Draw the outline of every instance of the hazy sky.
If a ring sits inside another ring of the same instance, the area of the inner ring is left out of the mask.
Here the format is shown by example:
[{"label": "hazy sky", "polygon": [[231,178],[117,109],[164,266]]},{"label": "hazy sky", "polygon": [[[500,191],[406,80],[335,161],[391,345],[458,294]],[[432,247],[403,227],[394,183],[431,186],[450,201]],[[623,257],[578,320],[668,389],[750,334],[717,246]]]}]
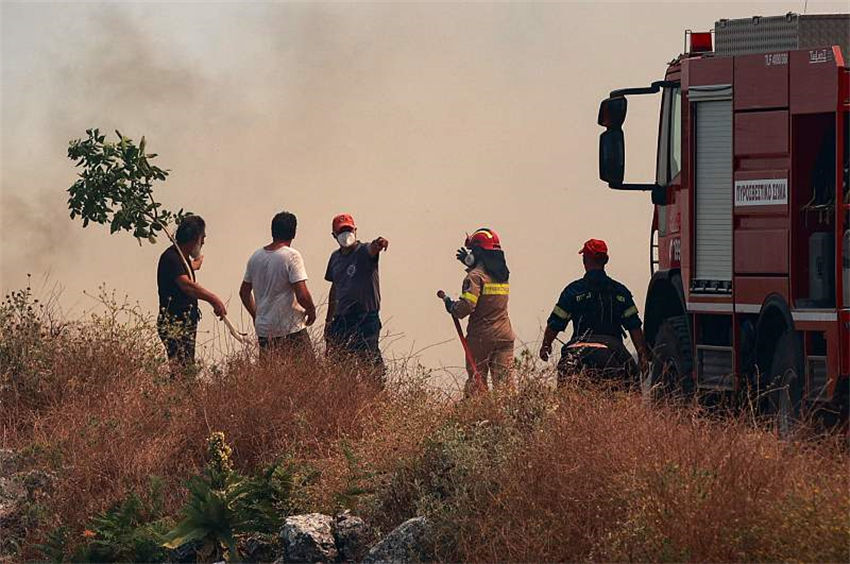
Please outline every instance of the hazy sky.
[{"label": "hazy sky", "polygon": [[[511,270],[511,317],[521,341],[535,342],[562,286],[583,273],[577,251],[585,238],[605,238],[611,249],[610,273],[631,288],[642,305],[648,276],[649,195],[610,191],[597,179],[598,103],[613,88],[644,85],[663,77],[665,65],[682,50],[684,29],[709,30],[716,19],[801,12],[803,1],[778,2],[485,4],[351,3],[119,3],[2,3],[2,180],[0,196],[0,287],[4,292],[26,284],[26,274],[63,286],[62,303],[72,315],[94,305],[84,294],[103,283],[156,310],[155,263],[165,244],[140,246],[127,234],[109,236],[106,227],[83,227],[68,218],[65,191],[76,177],[66,153],[68,141],[94,126],[138,138],[144,134],[160,165],[173,171],[157,195],[167,206],[184,207],[206,217],[208,236],[200,282],[228,300],[232,319],[248,324],[237,294],[247,257],[268,239],[272,214],[285,208],[299,215],[299,230],[294,246],[303,252],[316,301],[324,301],[329,285],[322,280],[328,256],[337,246],[329,234],[332,215],[344,211],[354,214],[361,238],[388,237],[391,248],[381,260],[384,326],[396,339],[388,346],[391,357],[453,338],[452,324],[434,294],[441,287],[458,294],[464,270],[453,257],[466,232],[487,225],[500,233]],[[657,100],[631,104],[627,125],[627,172],[638,181],[653,176]],[[428,349],[421,358],[429,366],[461,364],[461,348],[453,341]],[[808,14],[847,11],[847,2],[809,2]],[[202,341],[221,331],[206,306]]]}]

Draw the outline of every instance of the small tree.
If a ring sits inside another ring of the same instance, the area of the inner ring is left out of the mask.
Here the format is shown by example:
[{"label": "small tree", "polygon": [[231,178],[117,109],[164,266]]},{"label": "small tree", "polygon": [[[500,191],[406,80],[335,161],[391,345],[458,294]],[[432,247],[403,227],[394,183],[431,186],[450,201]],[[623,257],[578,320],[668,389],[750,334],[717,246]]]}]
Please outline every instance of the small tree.
[{"label": "small tree", "polygon": [[[157,235],[163,232],[178,251],[187,273],[192,275],[189,264],[176,242],[172,228],[189,214],[182,209],[172,213],[153,198],[154,182],[165,181],[169,172],[150,163],[157,155],[153,153],[145,153],[146,140],[143,136],[137,147],[133,140],[116,131],[118,142],[107,141],[105,136],[96,128],[86,130],[87,138],[71,140],[67,155],[78,167],[82,167],[79,177],[68,190],[70,196],[68,200],[71,218],[81,217],[85,228],[91,223],[109,224],[111,233],[129,230],[141,245],[144,239],[155,245]],[[231,334],[241,342],[245,336],[237,332],[226,316],[222,318]]]}]

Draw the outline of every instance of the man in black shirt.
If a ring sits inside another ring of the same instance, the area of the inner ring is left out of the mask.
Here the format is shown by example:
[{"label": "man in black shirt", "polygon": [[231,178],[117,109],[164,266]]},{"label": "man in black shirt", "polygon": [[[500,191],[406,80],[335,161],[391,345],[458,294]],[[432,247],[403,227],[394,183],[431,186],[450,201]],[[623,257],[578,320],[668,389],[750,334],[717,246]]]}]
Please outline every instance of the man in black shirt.
[{"label": "man in black shirt", "polygon": [[373,366],[376,379],[382,382],[385,368],[379,347],[379,338],[381,327],[380,316],[379,253],[388,249],[388,241],[381,236],[368,243],[363,243],[356,239],[356,226],[350,214],[339,214],[332,220],[332,233],[340,248],[333,252],[328,263],[325,278],[331,285],[325,330],[326,343],[330,354],[347,353]]},{"label": "man in black shirt", "polygon": [[[198,299],[206,301],[212,305],[215,315],[221,317],[226,314],[225,304],[217,296],[196,283],[195,272],[200,268],[203,258],[201,250],[205,240],[205,222],[200,216],[190,215],[183,219],[178,227],[175,237],[177,245],[169,247],[160,256],[157,272],[157,278],[159,301],[159,313],[157,323],[158,333],[164,345],[174,373],[179,373],[194,362],[196,333],[200,314],[198,307]],[[183,254],[182,258],[177,246]]]},{"label": "man in black shirt", "polygon": [[547,361],[552,349],[552,344],[558,333],[566,329],[569,322],[573,322],[573,337],[564,347],[558,367],[558,381],[561,386],[571,369],[570,362],[575,361],[577,369],[589,369],[596,372],[621,374],[625,371],[633,376],[637,367],[622,341],[627,330],[637,351],[642,365],[648,362],[648,351],[641,327],[641,321],[631,293],[625,286],[609,277],[604,269],[608,261],[608,248],[604,241],[592,239],[587,241],[579,252],[582,256],[586,274],[566,287],[561,294],[548,320],[540,353],[541,360]]}]

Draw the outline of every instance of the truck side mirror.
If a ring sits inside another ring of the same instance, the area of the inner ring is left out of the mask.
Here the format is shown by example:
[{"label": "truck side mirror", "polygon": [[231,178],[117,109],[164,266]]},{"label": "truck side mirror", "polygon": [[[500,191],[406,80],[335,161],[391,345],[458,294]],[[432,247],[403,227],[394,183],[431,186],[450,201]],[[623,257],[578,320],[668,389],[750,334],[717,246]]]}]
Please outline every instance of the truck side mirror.
[{"label": "truck side mirror", "polygon": [[652,188],[651,194],[652,204],[662,206],[668,205],[668,186],[658,186],[658,185]]},{"label": "truck side mirror", "polygon": [[609,129],[612,128],[621,128],[625,120],[627,109],[627,99],[622,96],[604,99],[600,104],[598,119],[598,124]]},{"label": "truck side mirror", "polygon": [[[602,101],[599,108],[598,123],[607,129],[601,134],[599,142],[599,176],[611,189],[634,191],[649,191],[656,190],[658,183],[624,183],[625,155],[625,142],[622,128],[627,112],[627,96],[634,95],[656,94],[663,88],[678,87],[678,82],[658,81],[648,87],[628,88],[611,91],[608,98]],[[660,199],[660,193],[655,196]]]},{"label": "truck side mirror", "polygon": [[618,127],[608,129],[600,135],[599,146],[599,175],[600,179],[606,182],[613,188],[621,186],[624,179],[625,157],[624,137],[623,131]]}]

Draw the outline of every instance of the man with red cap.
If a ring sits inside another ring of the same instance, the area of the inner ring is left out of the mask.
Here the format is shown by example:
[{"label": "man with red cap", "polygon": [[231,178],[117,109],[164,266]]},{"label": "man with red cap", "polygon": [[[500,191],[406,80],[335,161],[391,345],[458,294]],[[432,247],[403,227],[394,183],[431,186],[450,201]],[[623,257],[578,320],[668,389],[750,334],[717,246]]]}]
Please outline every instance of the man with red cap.
[{"label": "man with red cap", "polygon": [[468,378],[465,389],[466,396],[475,392],[475,368],[486,386],[488,376],[492,376],[493,385],[510,385],[515,337],[508,314],[509,284],[509,272],[497,233],[489,228],[480,228],[466,238],[464,247],[458,250],[456,258],[464,264],[467,273],[464,279],[460,298],[454,302],[448,296],[444,298],[447,311],[458,319],[469,317],[467,329],[467,341],[475,366],[467,362]]},{"label": "man with red cap", "polygon": [[330,257],[325,276],[331,284],[325,330],[326,342],[330,354],[347,353],[373,366],[375,377],[382,382],[385,369],[378,343],[381,326],[380,317],[379,253],[388,249],[388,241],[381,236],[368,243],[361,243],[356,236],[357,229],[352,216],[348,214],[338,214],[332,220],[332,234],[339,246]]},{"label": "man with red cap", "polygon": [[[564,346],[558,368],[558,385],[563,385],[571,369],[588,369],[603,375],[622,375],[624,371],[632,378],[637,377],[634,361],[622,342],[627,330],[637,351],[642,365],[646,365],[649,356],[637,309],[630,292],[625,286],[609,277],[604,269],[609,259],[607,245],[603,240],[589,239],[580,250],[586,272],[584,277],[571,283],[563,290],[547,322],[547,326],[539,355],[542,360],[548,361],[555,338],[572,320],[573,332],[571,340]],[[571,367],[573,361],[577,366]]]}]

